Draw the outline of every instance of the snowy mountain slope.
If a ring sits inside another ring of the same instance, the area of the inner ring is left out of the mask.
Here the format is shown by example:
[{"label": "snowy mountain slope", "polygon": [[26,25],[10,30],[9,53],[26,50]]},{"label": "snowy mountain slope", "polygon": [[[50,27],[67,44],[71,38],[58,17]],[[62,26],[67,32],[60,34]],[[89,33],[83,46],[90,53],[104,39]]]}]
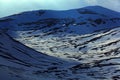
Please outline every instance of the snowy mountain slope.
[{"label": "snowy mountain slope", "polygon": [[[98,58],[102,58],[109,55],[110,56],[119,54],[119,52],[116,52],[119,50],[120,44],[120,28],[113,28],[115,29],[103,31],[94,33],[93,34],[79,35],[69,35],[62,37],[55,37],[51,35],[41,38],[42,37],[32,36],[26,36],[28,37],[22,36],[21,38],[17,38],[17,40],[33,48],[38,51],[41,51],[50,55],[63,58],[73,59],[80,60],[80,61],[85,59],[86,62],[86,58],[89,61],[93,59]],[[19,35],[25,35],[24,33],[29,33],[33,31],[25,32],[20,32],[22,31],[18,32],[22,34]],[[27,35],[29,34],[25,34]],[[95,58],[93,58],[94,56]],[[89,59],[90,57],[90,60]]]},{"label": "snowy mountain slope", "polygon": [[[14,62],[30,65],[32,65],[32,67],[28,69],[27,75],[27,79],[28,77],[32,80],[47,79],[46,76],[50,75],[48,79],[55,80],[119,80],[120,78],[120,74],[119,76],[120,70],[120,62],[119,64],[120,56],[120,13],[112,11],[108,9],[98,6],[90,6],[88,7],[84,7],[84,8],[65,11],[46,11],[44,10],[27,12],[7,17],[3,18],[0,19],[0,28],[4,31],[8,33],[11,37],[32,48],[38,51],[56,57],[44,56],[46,57],[41,59],[44,61],[44,59],[50,59],[49,60],[49,64],[45,61],[46,62],[42,63],[37,60],[41,60],[38,56],[36,61],[36,56],[34,55],[34,51],[30,49],[30,50],[31,55],[35,58],[30,58],[30,56],[24,55],[19,55],[18,57],[18,53],[14,55],[18,59],[20,59],[20,60],[11,60]],[[28,54],[26,51],[27,50],[29,52],[28,48],[26,49],[19,47],[16,43],[17,49],[15,46],[11,48],[7,47],[9,52],[13,52],[13,50],[17,51],[18,52],[22,50],[25,50],[23,53],[26,52],[26,54]],[[34,69],[34,66],[36,70],[36,66],[38,70],[32,71],[35,75],[31,74],[29,70]],[[56,67],[48,68],[50,67],[52,62],[59,63],[58,65],[53,65],[54,63],[51,65]],[[22,57],[23,61],[25,61],[25,63],[24,63],[20,61],[21,59],[21,56],[27,56],[24,58]],[[9,67],[5,67],[5,69],[2,68],[3,71],[7,69]],[[43,67],[39,71],[37,67]],[[43,66],[35,65],[37,64],[43,64]],[[64,60],[56,59],[58,58],[66,59]],[[32,62],[28,63],[29,60],[34,62]],[[23,75],[25,80],[26,75]],[[8,50],[4,50],[5,53]],[[69,62],[65,62],[68,61],[69,59]],[[62,62],[63,64],[60,63]],[[71,62],[73,63],[68,63]],[[40,76],[43,75],[45,76]]]},{"label": "snowy mountain slope", "polygon": [[[41,30],[41,33],[44,33],[46,35],[47,32],[51,33],[55,33],[55,34],[59,33],[63,33],[64,32],[70,34],[68,33],[77,34],[83,34],[90,33],[104,29],[108,29],[113,28],[119,26],[120,22],[120,13],[112,11],[108,9],[98,6],[91,6],[89,7],[85,7],[80,9],[76,9],[64,11],[58,11],[42,10],[36,11],[26,12],[19,14],[3,18],[0,19],[0,23],[1,27],[0,28],[6,29],[7,30],[20,31],[37,30]],[[54,32],[57,31],[57,33]]]},{"label": "snowy mountain slope", "polygon": [[[119,74],[120,70],[120,66],[119,68],[120,62],[119,64],[120,56],[120,51],[119,47],[108,53],[112,55],[108,55],[104,54],[105,55],[100,57],[99,55],[101,54],[93,53],[92,55],[96,56],[91,58],[88,58],[90,55],[86,53],[85,55],[89,55],[88,56],[83,58],[87,60],[86,61],[84,60],[78,61],[80,62],[74,62],[74,64],[71,60],[67,61],[66,61],[52,57],[49,56],[41,53],[39,53],[30,48],[29,48],[14,40],[8,35],[3,33],[4,32],[0,32],[0,78],[3,80],[11,80],[9,79],[16,80],[41,80],[39,79],[46,80],[89,80],[87,79],[92,80],[119,80],[120,78]],[[119,35],[118,30],[119,32],[119,28],[118,28],[105,32],[102,35],[109,34],[110,37],[111,33],[115,35]],[[87,35],[85,36],[80,36],[84,38],[86,37],[89,37],[91,35]],[[95,34],[91,34],[92,38],[95,36]],[[115,44],[116,42],[118,46],[119,42],[117,41],[113,43]],[[96,36],[101,35],[97,33]],[[79,38],[81,37],[78,37],[75,39]],[[113,44],[111,43],[107,42],[110,44]],[[81,55],[81,57],[83,55],[84,56],[84,54]],[[106,36],[105,36],[103,37],[108,37]],[[117,36],[116,41],[118,37]],[[80,58],[80,55],[79,57],[77,58]],[[88,59],[90,60],[88,61],[87,59]],[[97,56],[99,56],[99,57],[96,57]],[[74,39],[73,37],[72,39]],[[115,46],[114,44],[113,46]],[[112,33],[113,32],[115,33]]]},{"label": "snowy mountain slope", "polygon": [[[53,56],[58,56],[64,58],[66,58],[66,56],[70,58],[72,58],[71,55],[75,57],[88,53],[89,55],[92,53],[104,53],[111,50],[112,48],[115,49],[118,47],[119,47],[119,33],[116,32],[120,32],[116,30],[117,29],[119,30],[120,22],[120,13],[98,6],[88,6],[90,7],[86,7],[79,9],[70,10],[64,11],[52,11],[48,10],[48,11],[43,10],[37,11],[25,12],[20,14],[7,17],[3,18],[0,20],[0,24],[1,26],[3,25],[6,27],[0,27],[5,31],[6,31],[15,39],[36,50]],[[108,44],[113,45],[109,43],[116,42],[117,40],[118,45],[108,46],[110,45]],[[113,32],[109,31],[110,29],[114,29],[112,28],[116,28]],[[116,35],[112,35],[112,33],[118,34]],[[114,41],[113,39],[114,37]],[[104,41],[104,45],[103,43]]]},{"label": "snowy mountain slope", "polygon": [[[49,65],[48,66],[52,64],[56,64],[57,65],[56,61],[57,62],[56,58],[52,57],[50,57],[47,55],[40,53],[36,52],[38,51],[32,50],[32,49],[27,47],[16,41],[15,41],[10,37],[6,34],[2,33],[0,35],[1,40],[0,38],[0,46],[1,44],[0,49],[1,57],[5,58],[14,63],[20,64],[25,66],[32,67],[36,67],[40,68],[39,67],[38,65],[42,65],[43,63],[43,67],[45,62]],[[51,62],[48,61],[52,60],[51,61]],[[29,61],[31,62],[28,62]],[[58,62],[59,64],[59,61]],[[33,64],[35,65],[32,65]]]},{"label": "snowy mountain slope", "polygon": [[47,55],[40,53],[37,52],[32,49],[27,47],[20,43],[14,40],[8,35],[4,33],[1,30],[0,35],[0,78],[3,80],[41,80],[39,79],[46,80],[81,80],[79,79],[85,80],[89,79],[93,80],[95,79],[91,77],[84,73],[83,74],[81,73],[74,74],[74,72],[72,71],[76,71],[76,69],[74,70],[72,69],[79,64],[81,63],[75,62],[73,63],[59,59],[55,58],[56,57],[51,57]]},{"label": "snowy mountain slope", "polygon": [[[43,76],[41,75],[40,74],[37,78],[37,76],[38,75],[32,73],[37,73],[35,72],[39,71],[52,69],[56,68],[54,69],[64,69],[65,66],[70,64],[71,66],[71,62],[66,61],[53,57],[46,55],[42,53],[40,53],[30,48],[29,48],[22,44],[14,40],[8,35],[4,33],[1,30],[0,35],[0,78],[3,80],[29,80],[27,79],[32,80],[39,80],[39,78],[43,78],[43,80],[49,79],[50,77],[51,76],[51,79],[54,79],[55,77],[54,75],[52,78],[52,74],[47,73],[50,75],[50,76],[47,77],[43,77],[46,74],[43,75]],[[33,77],[30,77],[32,74],[33,74],[33,75]],[[57,79],[57,76],[56,77]]]}]

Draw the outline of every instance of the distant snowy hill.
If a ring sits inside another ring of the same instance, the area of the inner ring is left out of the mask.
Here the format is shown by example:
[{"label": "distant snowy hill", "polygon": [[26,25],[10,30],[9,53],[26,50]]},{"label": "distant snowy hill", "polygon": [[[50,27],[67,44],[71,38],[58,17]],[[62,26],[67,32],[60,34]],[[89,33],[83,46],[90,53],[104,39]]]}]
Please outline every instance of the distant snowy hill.
[{"label": "distant snowy hill", "polygon": [[98,6],[91,6],[89,7],[85,7],[80,9],[76,9],[64,11],[56,11],[46,10],[48,11],[43,10],[27,12],[22,13],[0,19],[0,23],[1,27],[0,28],[5,28],[11,30],[23,31],[34,30],[40,30],[42,34],[43,33],[48,34],[54,33],[55,34],[63,32],[65,33],[82,34],[90,33],[104,29],[108,29],[113,28],[119,26],[120,22],[120,13],[112,11],[108,9]]},{"label": "distant snowy hill", "polygon": [[[42,80],[48,80],[46,79],[45,79],[45,75],[53,75],[48,77],[49,80],[53,80],[53,76],[57,75],[54,79],[55,80],[119,80],[120,78],[120,74],[119,76],[120,70],[120,61],[119,63],[120,57],[120,13],[98,6],[89,6],[84,8],[62,11],[42,10],[25,12],[6,17],[0,19],[0,28],[3,32],[1,32],[1,37],[0,42],[2,39],[2,43],[1,43],[2,47],[0,49],[5,50],[0,54],[2,58],[2,59],[0,63],[3,61],[9,60],[13,62],[18,65],[18,63],[27,65],[32,67],[31,69],[37,68],[36,73],[33,77],[30,77],[31,73],[32,72],[34,72],[34,70],[27,73],[29,76],[31,80],[39,80],[39,76]],[[44,72],[44,76],[40,77],[42,72]],[[11,37],[3,33],[4,32],[5,32],[11,36]],[[15,59],[10,60],[14,56],[10,55],[14,55]],[[9,55],[5,53],[3,53],[7,51],[8,51]],[[9,46],[6,46],[2,45],[3,43]],[[40,70],[36,67],[41,67],[41,69]],[[44,55],[44,58],[40,57]],[[18,42],[14,41],[16,40],[20,42]],[[19,53],[23,53],[21,54],[19,56]],[[3,56],[4,58],[6,60],[3,60]],[[40,64],[41,65],[36,65],[36,64]],[[41,52],[43,53],[45,54],[41,54]],[[40,58],[40,62],[38,61]],[[46,62],[46,60],[48,61],[50,62]],[[24,56],[25,58],[21,57]],[[3,70],[1,67],[0,69]],[[15,67],[14,64],[13,67]],[[39,53],[40,55],[37,54]]]}]

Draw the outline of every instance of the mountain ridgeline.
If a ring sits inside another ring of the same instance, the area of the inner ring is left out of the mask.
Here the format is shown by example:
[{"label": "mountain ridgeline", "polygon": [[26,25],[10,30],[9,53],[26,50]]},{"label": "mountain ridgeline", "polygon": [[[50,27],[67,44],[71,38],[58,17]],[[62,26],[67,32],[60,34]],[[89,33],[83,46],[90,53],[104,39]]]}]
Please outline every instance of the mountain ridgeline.
[{"label": "mountain ridgeline", "polygon": [[8,30],[24,31],[31,30],[40,30],[46,33],[49,29],[52,33],[56,32],[59,33],[63,32],[76,34],[80,34],[93,33],[93,32],[105,29],[109,29],[111,28],[118,27],[120,23],[120,13],[116,12],[113,11],[99,6],[88,6],[90,7],[85,7],[83,8],[70,10],[64,11],[59,11],[45,10],[41,10],[35,11],[25,12],[18,14],[3,18],[0,19],[0,28]]}]

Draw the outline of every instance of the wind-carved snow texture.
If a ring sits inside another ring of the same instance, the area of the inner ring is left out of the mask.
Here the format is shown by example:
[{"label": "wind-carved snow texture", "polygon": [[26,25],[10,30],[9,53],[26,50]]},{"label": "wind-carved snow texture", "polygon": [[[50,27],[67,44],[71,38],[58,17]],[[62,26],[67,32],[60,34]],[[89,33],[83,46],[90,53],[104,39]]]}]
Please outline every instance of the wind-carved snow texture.
[{"label": "wind-carved snow texture", "polygon": [[[120,78],[120,13],[112,11],[108,9],[98,6],[91,6],[87,7],[83,7],[85,8],[63,11],[52,11],[48,10],[48,11],[43,10],[27,12],[10,16],[3,18],[0,19],[0,29],[8,34],[1,32],[0,45],[1,45],[0,49],[1,61],[0,59],[1,68],[0,66],[1,73],[4,73],[10,76],[7,77],[10,78],[14,80],[40,80],[38,79],[45,80],[100,80],[119,80]],[[14,41],[16,40],[20,42],[18,42]],[[10,35],[11,37],[8,36]]]}]

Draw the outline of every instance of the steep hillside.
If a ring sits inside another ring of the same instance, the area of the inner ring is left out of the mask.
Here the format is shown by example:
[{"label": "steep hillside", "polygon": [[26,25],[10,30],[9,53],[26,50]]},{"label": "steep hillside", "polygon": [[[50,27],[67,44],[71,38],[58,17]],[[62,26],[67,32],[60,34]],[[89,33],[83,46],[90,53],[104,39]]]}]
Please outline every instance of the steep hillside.
[{"label": "steep hillside", "polygon": [[[64,54],[64,57],[72,58],[77,60],[78,61],[68,60],[70,61],[63,60],[53,57],[40,53],[37,52],[32,49],[27,47],[20,43],[14,40],[8,35],[2,32],[0,32],[0,78],[3,80],[11,80],[9,79],[16,80],[41,80],[39,79],[46,80],[92,80],[119,80],[120,78],[120,74],[119,76],[120,70],[120,64],[119,60],[120,60],[119,35],[118,37],[120,29],[118,28],[112,30],[104,32],[83,36],[77,36],[69,38],[64,38],[66,39],[61,40],[61,42],[67,41],[69,39],[69,40],[74,39],[73,41],[76,41],[76,45],[77,43],[78,39],[83,38],[84,41],[86,41],[82,43],[78,42],[79,45],[77,46],[80,50],[80,44],[82,46],[83,44],[88,47],[85,47],[81,48],[81,51],[88,51],[86,50],[82,50],[87,48],[89,53],[87,53],[87,52],[83,54],[77,53],[77,54],[73,52]],[[69,46],[71,45],[66,45],[66,49],[68,46],[68,50],[70,48],[73,48]],[[58,47],[58,51],[63,51],[61,50],[60,50]],[[104,52],[102,52],[102,50],[101,50],[102,48]],[[97,50],[93,52],[92,53],[93,50]],[[101,35],[102,37],[101,39],[100,37]],[[114,35],[111,37],[109,36]],[[101,53],[99,53],[100,51],[101,51]],[[60,43],[63,44],[65,43]],[[94,44],[99,44],[97,45]],[[75,49],[71,50],[72,51]],[[113,39],[114,37],[114,41]],[[107,38],[107,42],[106,40]]]},{"label": "steep hillside", "polygon": [[[45,72],[44,74],[43,77],[41,73],[40,76],[37,77],[37,72],[40,71],[52,69],[64,69],[65,66],[69,64],[69,62],[53,57],[46,55],[42,53],[40,53],[30,48],[29,48],[22,44],[14,40],[8,35],[4,33],[1,30],[0,32],[0,79],[5,80],[29,80],[27,79],[32,80],[38,80],[39,78],[43,78],[43,80],[50,79],[48,78],[54,79],[55,77],[54,75],[52,78],[52,74],[47,73],[51,76],[45,77],[44,76],[44,75],[46,76]],[[57,75],[56,78],[57,80]]]}]

